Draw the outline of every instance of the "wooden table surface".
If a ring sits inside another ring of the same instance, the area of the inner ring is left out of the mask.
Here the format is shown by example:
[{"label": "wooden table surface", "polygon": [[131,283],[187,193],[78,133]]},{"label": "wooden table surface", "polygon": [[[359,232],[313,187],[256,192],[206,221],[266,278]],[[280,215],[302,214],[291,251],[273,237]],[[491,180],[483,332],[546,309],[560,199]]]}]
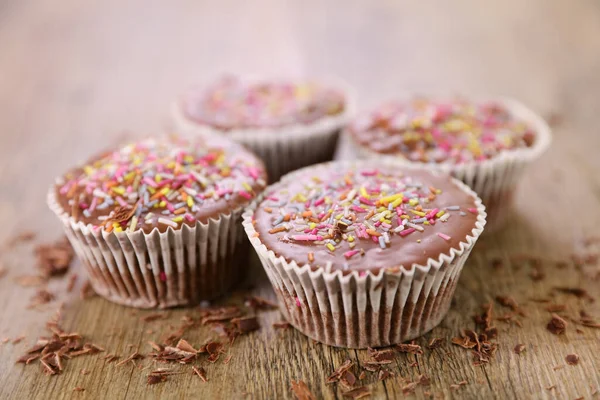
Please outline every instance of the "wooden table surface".
[{"label": "wooden table surface", "polygon": [[[440,398],[596,398],[600,384],[600,330],[569,323],[565,335],[555,336],[545,328],[551,316],[539,298],[567,306],[561,315],[575,318],[581,310],[600,317],[599,303],[552,291],[557,286],[583,289],[600,299],[595,238],[600,232],[600,4],[596,1],[533,0],[408,2],[392,1],[277,1],[133,1],[18,0],[0,2],[0,222],[0,242],[5,242],[24,229],[37,232],[36,243],[61,237],[60,225],[45,205],[45,191],[56,175],[102,148],[115,144],[123,138],[162,132],[168,128],[168,102],[189,85],[225,71],[244,73],[337,75],[354,84],[363,109],[404,90],[438,90],[514,96],[552,120],[555,136],[552,149],[530,168],[518,191],[517,206],[505,230],[479,241],[464,269],[451,310],[440,326],[416,342],[424,346],[435,336],[447,339],[443,347],[416,355],[400,354],[390,367],[397,375],[382,382],[369,372],[364,380],[373,398],[402,398],[405,383],[424,373],[432,379],[430,387],[418,387],[413,397],[424,398],[427,391]],[[186,372],[158,385],[146,386],[147,370],[103,361],[107,352],[126,357],[137,346],[144,355],[151,350],[145,342],[157,339],[184,315],[197,316],[198,310],[172,310],[165,321],[144,322],[139,318],[149,314],[115,305],[98,297],[85,300],[64,291],[69,278],[53,279],[47,287],[58,299],[38,309],[27,309],[28,301],[38,288],[25,288],[15,282],[19,276],[36,273],[31,243],[3,249],[0,259],[9,272],[0,281],[0,337],[11,341],[0,344],[0,398],[36,399],[61,398],[236,398],[273,399],[292,398],[290,380],[304,380],[317,398],[342,398],[342,387],[325,384],[325,377],[348,358],[354,361],[357,376],[368,353],[316,344],[292,329],[276,330],[270,324],[282,320],[278,311],[260,312],[261,330],[239,338],[229,349],[230,363],[198,361],[207,371],[208,383],[191,374],[189,365],[171,367]],[[44,376],[38,364],[25,366],[14,362],[44,331],[45,322],[64,301],[63,326],[106,348],[106,353],[69,359],[61,376]],[[527,313],[517,318],[522,326],[494,321],[499,330],[497,355],[486,365],[474,367],[471,353],[448,342],[464,328],[474,328],[473,317],[485,302],[493,302],[496,317],[512,312],[495,301],[495,296],[512,296]],[[251,268],[252,293],[275,298],[263,272],[255,266]],[[187,341],[200,346],[213,334],[204,326],[185,334]],[[541,259],[539,280],[523,254]],[[576,352],[580,357],[579,365],[566,365],[565,356]],[[75,261],[70,270],[83,281],[83,271]],[[240,303],[245,293],[239,293],[221,304]],[[513,350],[516,344],[525,344],[526,351],[518,355]],[[137,363],[145,368],[153,363],[148,358]],[[584,261],[573,263],[573,253]],[[21,343],[11,342],[24,334]]]}]

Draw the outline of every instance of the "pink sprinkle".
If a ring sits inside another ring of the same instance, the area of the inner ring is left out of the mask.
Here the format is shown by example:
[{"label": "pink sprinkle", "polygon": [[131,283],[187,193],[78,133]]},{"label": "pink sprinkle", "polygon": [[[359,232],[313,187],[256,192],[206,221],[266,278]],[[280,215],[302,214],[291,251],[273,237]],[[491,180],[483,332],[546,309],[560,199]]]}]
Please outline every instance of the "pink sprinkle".
[{"label": "pink sprinkle", "polygon": [[429,223],[432,225],[435,225],[436,221],[433,219],[429,219]]},{"label": "pink sprinkle", "polygon": [[368,212],[363,208],[355,205],[353,206],[352,207],[352,208],[355,212],[360,213],[364,213]]},{"label": "pink sprinkle", "polygon": [[400,236],[404,237],[410,234],[416,230],[415,228],[410,228],[403,230],[399,232]]},{"label": "pink sprinkle", "polygon": [[381,223],[381,227],[382,226],[388,229],[392,227],[393,226],[387,223]]},{"label": "pink sprinkle", "polygon": [[318,219],[322,219],[326,214],[325,212],[321,212],[317,217]]},{"label": "pink sprinkle", "polygon": [[377,221],[374,225],[376,227],[378,227],[382,224],[381,221]]},{"label": "pink sprinkle", "polygon": [[166,205],[167,209],[171,212],[175,212],[175,209],[173,205],[169,202],[167,202]]},{"label": "pink sprinkle", "polygon": [[306,209],[310,208],[311,204],[310,205],[310,201],[306,201],[305,206],[305,208],[308,208]]},{"label": "pink sprinkle", "polygon": [[346,257],[348,259],[355,255],[355,254],[359,253],[359,250],[352,250],[344,253],[344,257]]},{"label": "pink sprinkle", "polygon": [[80,208],[82,209],[86,209],[88,208],[88,204],[87,203],[81,202],[79,205]]},{"label": "pink sprinkle", "polygon": [[191,215],[192,214],[186,213],[184,217],[187,221],[192,222],[194,221],[194,217]]},{"label": "pink sprinkle", "polygon": [[276,201],[275,202],[279,201],[279,199],[277,197],[273,196],[269,196],[266,198],[272,201]]},{"label": "pink sprinkle", "polygon": [[426,213],[426,218],[429,220],[434,219],[436,214],[439,212],[439,208],[434,208],[434,209],[427,214]]},{"label": "pink sprinkle", "polygon": [[74,183],[74,182],[71,181],[66,184],[59,190],[60,194],[66,194]]},{"label": "pink sprinkle", "polygon": [[373,176],[377,175],[378,171],[377,169],[373,169],[375,170],[367,171],[362,171],[361,175],[362,174],[364,176]]},{"label": "pink sprinkle", "polygon": [[360,271],[359,274],[360,277],[362,277],[366,276],[367,272],[365,271]]},{"label": "pink sprinkle", "polygon": [[144,177],[142,180],[142,182],[147,184],[147,185],[152,187],[155,188],[159,185],[153,180],[148,177]]},{"label": "pink sprinkle", "polygon": [[397,208],[396,206],[396,210],[398,217],[399,217],[404,214],[404,211],[398,206]]},{"label": "pink sprinkle", "polygon": [[379,243],[378,237],[376,236],[371,236],[371,239],[374,241],[372,242]]},{"label": "pink sprinkle", "polygon": [[296,306],[299,307],[301,307],[301,303],[299,298],[297,297],[295,297]]},{"label": "pink sprinkle", "polygon": [[167,277],[165,272],[160,272],[159,275],[160,280],[164,282],[167,280]]},{"label": "pink sprinkle", "polygon": [[259,178],[259,176],[258,169],[254,168],[249,168],[248,171],[249,175],[255,180]]},{"label": "pink sprinkle", "polygon": [[243,190],[241,190],[237,193],[241,196],[249,200],[252,199],[252,195],[249,193]]},{"label": "pink sprinkle", "polygon": [[325,201],[325,199],[323,198],[321,198],[319,199],[314,202],[314,206],[316,207],[324,203]]},{"label": "pink sprinkle", "polygon": [[322,237],[317,235],[308,234],[306,235],[295,235],[291,236],[292,239],[298,241],[315,241],[322,240]]},{"label": "pink sprinkle", "polygon": [[360,196],[359,199],[360,202],[367,205],[372,206],[376,205],[375,204],[369,200],[365,198],[362,196]]},{"label": "pink sprinkle", "polygon": [[89,210],[91,212],[93,212],[95,209],[97,205],[98,198],[97,197],[93,197]]},{"label": "pink sprinkle", "polygon": [[475,214],[477,214],[478,213],[476,208],[468,208],[467,210],[472,213]]},{"label": "pink sprinkle", "polygon": [[125,207],[129,204],[124,200],[124,199],[119,196],[118,197],[117,195],[116,200],[120,205],[120,206]]},{"label": "pink sprinkle", "polygon": [[447,241],[451,239],[451,237],[443,233],[439,232],[436,234],[443,239]]}]

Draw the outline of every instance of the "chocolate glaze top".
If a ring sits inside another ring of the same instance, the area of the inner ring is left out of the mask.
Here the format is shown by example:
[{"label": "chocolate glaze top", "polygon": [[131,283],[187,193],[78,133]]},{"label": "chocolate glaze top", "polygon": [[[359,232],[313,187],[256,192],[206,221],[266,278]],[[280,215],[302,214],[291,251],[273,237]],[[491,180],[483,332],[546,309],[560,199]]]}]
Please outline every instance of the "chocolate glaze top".
[{"label": "chocolate glaze top", "polygon": [[233,77],[226,77],[217,81],[207,88],[190,92],[184,99],[181,105],[184,115],[196,123],[208,125],[221,130],[268,127],[272,128],[295,124],[309,124],[325,116],[339,114],[344,110],[345,104],[344,96],[338,90],[311,82],[286,82],[268,81],[249,83]]},{"label": "chocolate glaze top", "polygon": [[430,258],[436,259],[442,254],[449,254],[451,248],[458,249],[475,227],[478,214],[474,197],[465,192],[445,174],[433,174],[427,171],[385,167],[374,163],[368,167],[330,163],[308,168],[298,179],[275,186],[258,206],[254,216],[255,228],[263,244],[277,255],[301,265],[309,264],[312,268],[330,268],[334,270],[374,270],[404,266],[408,270],[415,264],[426,265]]},{"label": "chocolate glaze top", "polygon": [[57,180],[55,191],[57,201],[68,214],[77,221],[92,225],[93,229],[119,232],[141,230],[148,232],[155,228],[164,233],[169,227],[176,229],[185,224],[192,226],[198,221],[204,222],[248,203],[265,188],[266,175],[263,164],[254,155],[230,140],[216,137],[207,138],[201,137],[190,142],[173,136],[158,139],[150,138],[101,154],[82,166],[73,169]]},{"label": "chocolate glaze top", "polygon": [[384,104],[369,114],[357,119],[348,130],[356,142],[378,153],[400,155],[412,161],[427,163],[453,163],[458,164],[473,161],[481,161],[489,159],[504,151],[533,146],[535,134],[528,125],[514,117],[507,108],[494,102],[478,103],[460,99],[447,100],[419,98],[414,98],[404,102],[395,101]]}]

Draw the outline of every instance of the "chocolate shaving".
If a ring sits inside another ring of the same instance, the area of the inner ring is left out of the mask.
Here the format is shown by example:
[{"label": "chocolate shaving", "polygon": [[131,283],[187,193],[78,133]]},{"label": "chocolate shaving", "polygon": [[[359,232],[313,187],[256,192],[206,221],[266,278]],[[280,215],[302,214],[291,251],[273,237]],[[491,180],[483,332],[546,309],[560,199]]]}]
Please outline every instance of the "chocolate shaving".
[{"label": "chocolate shaving", "polygon": [[395,349],[399,352],[403,353],[416,354],[423,354],[423,351],[420,345],[418,345],[413,342],[414,343],[406,344],[396,344]]},{"label": "chocolate shaving", "polygon": [[184,351],[188,353],[198,353],[198,350],[197,350],[188,342],[184,339],[180,339],[177,344],[176,347],[180,350]]},{"label": "chocolate shaving", "polygon": [[210,362],[216,362],[221,354],[224,352],[223,349],[224,345],[222,343],[216,342],[209,342],[211,343],[207,343],[205,348],[209,355],[208,360]]},{"label": "chocolate shaving", "polygon": [[287,329],[291,327],[291,325],[287,322],[276,322],[272,324],[273,328],[278,329]]},{"label": "chocolate shaving", "polygon": [[73,249],[67,239],[65,237],[53,243],[39,245],[34,249],[37,259],[37,267],[44,276],[51,277],[64,275],[68,270],[74,255]]},{"label": "chocolate shaving", "polygon": [[576,354],[568,354],[565,359],[568,365],[577,365],[579,362],[580,357]]},{"label": "chocolate shaving", "polygon": [[305,382],[301,380],[297,381],[291,380],[291,388],[294,395],[297,400],[316,400],[316,398],[309,389]]},{"label": "chocolate shaving", "polygon": [[204,325],[215,322],[230,321],[235,318],[242,317],[242,313],[240,309],[236,306],[230,306],[226,307],[222,307],[220,308],[203,310],[201,319],[201,323]]},{"label": "chocolate shaving", "polygon": [[207,382],[208,381],[205,369],[201,367],[192,366],[193,373],[197,375],[203,382]]},{"label": "chocolate shaving", "polygon": [[526,316],[524,312],[518,304],[516,300],[514,298],[506,296],[496,296],[496,301],[501,305],[508,308],[522,316]]},{"label": "chocolate shaving", "polygon": [[91,285],[90,281],[86,280],[82,286],[80,290],[80,298],[83,300],[96,296],[96,293]]},{"label": "chocolate shaving", "polygon": [[157,320],[161,320],[168,319],[169,317],[169,313],[151,313],[153,314],[149,314],[142,317],[140,317],[140,320],[144,322],[152,322]]},{"label": "chocolate shaving", "polygon": [[248,333],[252,331],[258,330],[260,327],[257,320],[255,316],[249,317],[240,317],[231,319],[231,323],[236,327],[238,331],[242,334]]},{"label": "chocolate shaving", "polygon": [[277,309],[278,307],[276,303],[268,299],[257,296],[253,296],[246,298],[245,303],[246,306],[255,310],[268,310]]},{"label": "chocolate shaving", "polygon": [[81,392],[85,391],[85,388],[80,387],[76,387],[71,391],[77,392]]},{"label": "chocolate shaving", "polygon": [[30,299],[30,304],[26,307],[30,309],[37,306],[47,304],[54,300],[55,298],[54,294],[53,294],[48,291],[44,289],[41,289],[36,292],[34,296]]},{"label": "chocolate shaving", "polygon": [[326,379],[326,383],[328,384],[332,383],[337,382],[341,379],[342,375],[351,368],[354,364],[351,360],[348,359],[341,365]]},{"label": "chocolate shaving", "polygon": [[514,352],[517,354],[521,354],[522,352],[526,350],[526,346],[523,344],[517,344],[514,348]]},{"label": "chocolate shaving", "polygon": [[395,374],[391,371],[387,369],[380,369],[378,375],[378,380],[381,381],[389,378],[395,376]]},{"label": "chocolate shaving", "polygon": [[116,366],[121,366],[131,361],[133,361],[139,359],[143,359],[144,357],[145,356],[141,354],[136,351],[130,355],[125,359],[116,364]]},{"label": "chocolate shaving", "polygon": [[121,206],[116,207],[111,214],[110,221],[119,223],[124,222],[130,219],[133,215],[138,207],[138,202],[133,207],[129,206],[125,207]]},{"label": "chocolate shaving", "polygon": [[365,386],[361,386],[361,387],[356,388],[349,391],[345,392],[342,393],[343,397],[346,397],[354,399],[359,399],[368,396],[370,396],[370,392]]},{"label": "chocolate shaving", "polygon": [[403,386],[402,389],[403,394],[408,395],[414,393],[419,383],[418,381],[413,381],[415,382],[410,382]]},{"label": "chocolate shaving", "polygon": [[432,338],[427,347],[432,350],[435,349],[439,348],[445,343],[445,339],[441,338]]},{"label": "chocolate shaving", "polygon": [[368,348],[368,354],[371,358],[370,362],[380,364],[389,364],[395,359],[395,355],[393,349],[381,350],[375,350],[371,348]]},{"label": "chocolate shaving", "polygon": [[545,309],[548,311],[552,313],[558,312],[565,311],[567,307],[563,304],[550,304],[545,307]]},{"label": "chocolate shaving", "polygon": [[357,380],[355,375],[349,370],[345,370],[342,374],[340,378],[339,383],[346,388],[349,389],[353,388]]},{"label": "chocolate shaving", "polygon": [[556,314],[552,314],[552,318],[550,321],[547,325],[547,330],[556,335],[560,335],[564,333],[568,324],[565,320]]},{"label": "chocolate shaving", "polygon": [[156,374],[155,374],[152,373],[147,376],[147,383],[148,385],[152,385],[164,382],[168,379],[166,375]]},{"label": "chocolate shaving", "polygon": [[558,291],[565,294],[569,294],[575,296],[579,298],[587,299],[589,302],[593,302],[595,300],[593,296],[590,295],[585,289],[579,288],[559,287],[555,287],[554,290]]}]

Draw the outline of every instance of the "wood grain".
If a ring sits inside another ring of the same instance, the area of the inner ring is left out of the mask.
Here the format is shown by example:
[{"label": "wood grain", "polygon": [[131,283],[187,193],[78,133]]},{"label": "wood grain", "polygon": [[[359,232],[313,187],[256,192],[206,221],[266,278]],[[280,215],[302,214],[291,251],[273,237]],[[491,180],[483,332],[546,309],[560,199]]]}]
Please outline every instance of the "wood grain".
[{"label": "wood grain", "polygon": [[[357,87],[363,109],[404,90],[450,90],[479,94],[503,94],[517,97],[544,115],[555,115],[555,141],[551,150],[529,170],[518,192],[517,206],[506,229],[479,242],[463,272],[451,310],[442,324],[417,342],[424,346],[434,337],[452,338],[463,328],[474,328],[472,316],[498,295],[511,295],[527,310],[520,327],[499,322],[498,354],[489,364],[475,368],[470,352],[447,343],[440,349],[424,351],[423,356],[400,354],[391,367],[397,376],[379,383],[373,373],[364,378],[374,398],[403,398],[403,384],[423,373],[431,377],[431,387],[416,389],[415,398],[424,398],[425,390],[443,398],[593,398],[600,385],[600,330],[569,325],[565,336],[554,336],[544,328],[551,314],[530,298],[547,297],[568,307],[564,315],[574,315],[581,309],[599,316],[599,304],[550,291],[555,286],[583,287],[598,298],[598,282],[587,277],[599,268],[597,264],[577,269],[570,260],[573,252],[594,254],[598,248],[581,249],[584,238],[600,234],[600,156],[600,113],[600,6],[593,0],[565,2],[560,0],[424,2],[305,1],[289,3],[272,0],[249,2],[148,1],[104,2],[25,0],[0,3],[0,197],[1,243],[25,229],[35,229],[41,242],[59,237],[61,227],[45,206],[45,192],[52,179],[69,166],[124,138],[162,132],[168,127],[167,104],[188,85],[224,71],[290,75],[339,75]],[[53,280],[48,287],[59,299],[37,311],[25,308],[36,289],[15,285],[15,277],[35,271],[30,243],[2,250],[0,259],[10,272],[0,280],[0,338],[27,337],[20,344],[0,343],[0,399],[41,398],[240,398],[269,399],[292,398],[290,380],[304,380],[317,398],[342,399],[342,388],[324,383],[325,377],[348,358],[356,362],[355,373],[367,358],[366,352],[333,348],[315,343],[293,330],[274,330],[270,324],[282,320],[278,310],[259,314],[262,330],[240,338],[230,349],[230,363],[200,361],[210,380],[204,384],[187,366],[173,367],[184,372],[159,385],[146,386],[147,370],[105,363],[101,355],[70,359],[62,376],[44,376],[37,365],[14,365],[16,359],[43,331],[45,321],[63,301],[64,328],[76,331],[123,358],[132,352],[130,344],[148,354],[147,340],[156,340],[184,315],[197,316],[197,310],[172,310],[165,321],[141,322],[144,312],[121,307],[97,297],[83,301],[76,291],[65,294],[66,279]],[[248,259],[251,293],[274,298],[265,276],[255,260]],[[541,256],[545,279],[532,281],[530,267],[514,260],[519,253]],[[206,342],[212,333],[204,327],[189,331],[184,337],[196,345]],[[582,357],[578,366],[566,366],[565,355],[577,352]],[[241,291],[223,303],[240,303],[247,292]],[[504,268],[491,268],[491,259],[502,258]],[[518,356],[512,349],[521,342],[527,350]],[[83,282],[83,271],[76,262],[72,268]],[[454,392],[450,386],[464,380],[469,383]],[[567,268],[556,268],[557,260],[569,260]],[[509,312],[495,303],[496,315]],[[152,365],[148,359],[138,365]]]}]

